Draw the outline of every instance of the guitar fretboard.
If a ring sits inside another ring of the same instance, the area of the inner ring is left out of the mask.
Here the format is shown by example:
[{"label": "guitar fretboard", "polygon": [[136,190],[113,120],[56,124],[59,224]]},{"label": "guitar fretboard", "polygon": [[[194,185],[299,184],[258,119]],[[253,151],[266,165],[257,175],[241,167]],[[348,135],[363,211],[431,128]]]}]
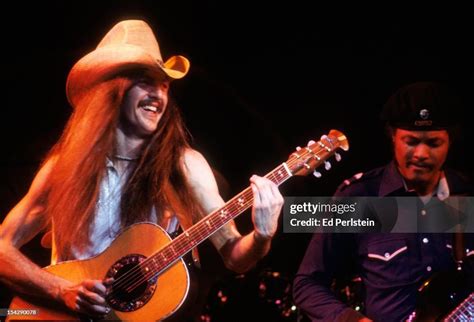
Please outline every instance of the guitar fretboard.
[{"label": "guitar fretboard", "polygon": [[[221,208],[209,214],[189,229],[185,231],[171,242],[165,247],[141,263],[142,271],[149,273],[147,275],[160,273],[177,260],[183,256],[233,219],[249,208],[253,203],[253,194],[251,188],[248,187],[229,201]],[[291,177],[291,173],[288,169],[286,163],[282,163],[272,171],[268,173],[265,177],[278,185],[284,182]]]},{"label": "guitar fretboard", "polygon": [[[155,278],[186,254],[221,228],[227,223],[249,208],[253,203],[253,193],[251,187],[247,187],[223,206],[203,218],[193,226],[185,231],[160,250],[138,264],[138,270],[134,270],[127,273],[117,279],[113,284],[120,282],[125,289],[130,292],[145,281]],[[306,175],[324,162],[328,158],[334,154],[337,148],[348,150],[349,147],[347,139],[344,134],[336,130],[331,130],[329,134],[322,136],[320,141],[316,142],[312,141],[303,149],[299,148],[293,153],[287,161],[281,164],[264,176],[278,186],[294,175]]]}]

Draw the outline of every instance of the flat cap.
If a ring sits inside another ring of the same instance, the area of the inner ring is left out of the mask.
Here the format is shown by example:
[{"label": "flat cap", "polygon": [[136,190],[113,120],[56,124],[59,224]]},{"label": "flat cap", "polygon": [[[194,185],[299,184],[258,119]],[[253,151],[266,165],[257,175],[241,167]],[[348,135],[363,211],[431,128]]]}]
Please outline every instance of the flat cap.
[{"label": "flat cap", "polygon": [[419,131],[430,130],[448,129],[457,125],[463,117],[462,112],[463,107],[460,99],[447,84],[435,82],[418,82],[404,86],[399,89],[388,99],[383,108],[381,115],[381,119],[393,127]]}]

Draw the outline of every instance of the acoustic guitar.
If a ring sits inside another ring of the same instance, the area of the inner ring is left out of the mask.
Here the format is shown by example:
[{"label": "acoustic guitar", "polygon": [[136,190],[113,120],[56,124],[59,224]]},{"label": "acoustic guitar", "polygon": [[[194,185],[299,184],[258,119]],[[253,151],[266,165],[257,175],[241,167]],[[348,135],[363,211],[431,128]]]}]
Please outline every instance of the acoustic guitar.
[{"label": "acoustic guitar", "polygon": [[[183,303],[187,295],[190,283],[188,271],[182,257],[213,234],[220,228],[253,205],[252,189],[248,187],[219,209],[209,214],[177,237],[172,240],[165,231],[155,224],[141,223],[130,226],[119,235],[105,251],[94,257],[84,260],[67,261],[46,267],[46,271],[76,283],[86,279],[97,279],[114,278],[113,284],[109,287],[106,299],[111,310],[104,320],[148,321],[164,319],[173,315]],[[321,176],[315,169],[323,163],[328,170],[330,164],[326,160],[334,155],[339,162],[340,156],[336,150],[341,149],[347,151],[349,147],[348,141],[344,134],[336,130],[331,130],[328,135],[323,135],[318,142],[310,141],[306,148],[299,148],[287,159],[264,177],[279,185],[295,175],[306,175],[314,171],[316,176]],[[7,317],[12,320],[80,320],[84,318],[73,312],[62,309],[53,303],[42,302],[24,297],[13,297],[9,311],[15,314]]]}]

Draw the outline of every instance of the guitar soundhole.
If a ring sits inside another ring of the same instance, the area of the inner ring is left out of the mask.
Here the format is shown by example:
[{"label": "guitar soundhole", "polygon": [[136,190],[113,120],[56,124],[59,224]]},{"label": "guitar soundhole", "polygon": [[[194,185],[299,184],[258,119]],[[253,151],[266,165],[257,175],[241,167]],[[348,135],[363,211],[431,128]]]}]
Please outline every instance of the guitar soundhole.
[{"label": "guitar soundhole", "polygon": [[114,283],[108,291],[107,300],[111,308],[118,311],[127,312],[135,311],[140,308],[148,302],[152,296],[157,286],[157,274],[153,275],[146,265],[139,265],[147,258],[139,254],[130,254],[122,258],[112,265],[106,275],[107,278],[114,277]]}]

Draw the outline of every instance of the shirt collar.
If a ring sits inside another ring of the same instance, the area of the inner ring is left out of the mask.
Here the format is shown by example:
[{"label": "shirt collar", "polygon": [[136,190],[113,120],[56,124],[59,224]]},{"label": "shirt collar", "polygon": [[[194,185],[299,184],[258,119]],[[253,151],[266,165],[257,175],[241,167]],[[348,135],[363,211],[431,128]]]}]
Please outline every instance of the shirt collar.
[{"label": "shirt collar", "polygon": [[403,180],[396,167],[394,161],[391,161],[386,167],[383,172],[381,181],[379,189],[379,196],[386,196],[392,194],[397,191],[406,191]]},{"label": "shirt collar", "polygon": [[441,175],[440,181],[439,181],[436,194],[439,199],[442,200],[443,200],[449,197],[450,195],[450,191],[448,183],[444,171],[443,171]]},{"label": "shirt collar", "polygon": [[112,160],[107,156],[106,159],[106,166],[107,168],[111,168],[116,169],[114,164]]},{"label": "shirt collar", "polygon": [[[393,160],[385,169],[383,173],[382,180],[379,189],[379,196],[386,196],[398,191],[408,192],[406,185],[396,166]],[[443,171],[436,190],[436,194],[439,199],[443,200],[449,197],[450,193],[449,187],[444,171]]]}]

